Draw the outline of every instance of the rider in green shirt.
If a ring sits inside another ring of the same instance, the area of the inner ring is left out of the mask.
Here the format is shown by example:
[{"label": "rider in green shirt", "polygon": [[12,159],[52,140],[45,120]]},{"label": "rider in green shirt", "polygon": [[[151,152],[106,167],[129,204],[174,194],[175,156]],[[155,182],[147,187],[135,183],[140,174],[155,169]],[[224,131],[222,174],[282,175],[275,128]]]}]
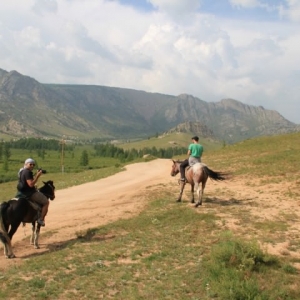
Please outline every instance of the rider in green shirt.
[{"label": "rider in green shirt", "polygon": [[193,139],[191,140],[194,142],[189,145],[187,155],[188,153],[189,158],[183,161],[180,166],[181,179],[179,180],[184,181],[185,181],[185,168],[189,165],[191,166],[197,163],[201,162],[201,158],[204,148],[203,150],[203,146],[198,143],[199,139],[198,135],[191,138]]}]

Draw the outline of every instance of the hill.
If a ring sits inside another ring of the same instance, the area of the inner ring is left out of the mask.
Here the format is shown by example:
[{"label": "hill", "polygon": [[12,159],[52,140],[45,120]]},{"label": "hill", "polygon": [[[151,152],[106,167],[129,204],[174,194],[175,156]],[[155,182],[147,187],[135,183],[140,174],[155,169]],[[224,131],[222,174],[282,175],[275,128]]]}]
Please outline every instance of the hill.
[{"label": "hill", "polygon": [[210,150],[215,150],[220,148],[225,144],[210,136],[206,136],[200,129],[199,131],[189,130],[179,131],[178,127],[180,128],[188,124],[180,124],[179,126],[174,128],[169,131],[157,136],[149,137],[148,139],[140,140],[128,140],[124,143],[119,143],[116,141],[114,141],[117,147],[120,147],[126,150],[131,149],[137,149],[139,150],[145,148],[150,148],[155,147],[158,149],[160,148],[165,149],[170,147],[174,148],[176,147],[178,148],[183,147],[186,149],[185,154],[187,150],[187,146],[191,143],[191,137],[197,133],[200,137],[200,143],[205,147],[205,151]]},{"label": "hill", "polygon": [[234,99],[224,99],[219,102],[208,103],[198,98],[185,94],[174,96],[122,88],[101,86],[73,85],[43,84],[28,76],[24,76],[16,71],[8,72],[0,69],[0,133],[2,138],[13,137],[48,137],[59,138],[63,136],[69,139],[93,139],[102,140],[144,138],[165,132],[183,123],[190,122],[201,122],[212,134],[218,140],[232,143],[256,136],[291,132],[300,130],[300,126],[285,119],[278,112],[244,104]]}]

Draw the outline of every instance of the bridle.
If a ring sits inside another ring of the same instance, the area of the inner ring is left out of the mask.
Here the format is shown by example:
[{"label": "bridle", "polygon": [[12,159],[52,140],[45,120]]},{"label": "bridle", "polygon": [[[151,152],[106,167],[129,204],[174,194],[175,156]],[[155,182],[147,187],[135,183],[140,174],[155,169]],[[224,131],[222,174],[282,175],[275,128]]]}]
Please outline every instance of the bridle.
[{"label": "bridle", "polygon": [[[40,189],[39,189],[48,199],[53,200],[55,199],[55,192],[54,194],[55,187],[48,182],[44,182],[45,186]],[[42,191],[46,186],[50,187],[52,191],[52,194],[48,193],[46,193]]]},{"label": "bridle", "polygon": [[173,162],[173,164],[171,172],[171,176],[174,176],[178,174],[179,172],[179,163],[177,162]]}]

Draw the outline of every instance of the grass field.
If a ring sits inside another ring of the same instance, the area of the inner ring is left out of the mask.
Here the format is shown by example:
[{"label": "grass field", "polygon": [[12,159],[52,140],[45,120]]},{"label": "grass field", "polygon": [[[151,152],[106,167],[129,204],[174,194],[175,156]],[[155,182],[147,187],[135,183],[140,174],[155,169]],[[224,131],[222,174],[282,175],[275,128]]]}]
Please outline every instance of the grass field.
[{"label": "grass field", "polygon": [[[78,233],[78,238],[49,253],[29,258],[22,264],[7,270],[0,275],[0,299],[182,299],[263,300],[300,299],[299,274],[299,260],[290,255],[277,256],[269,254],[267,250],[261,247],[262,242],[283,242],[288,234],[292,236],[290,247],[290,252],[300,252],[300,228],[293,228],[293,221],[299,218],[296,212],[288,214],[282,211],[275,220],[260,220],[254,218],[251,209],[260,204],[252,200],[250,207],[226,206],[209,206],[212,196],[208,194],[205,201],[208,208],[203,214],[186,205],[181,205],[169,200],[173,195],[169,189],[162,188],[148,195],[149,206],[139,215],[129,220],[120,220],[110,224]],[[271,185],[280,198],[296,204],[300,199],[300,133],[269,137],[263,137],[205,152],[203,159],[212,169],[231,171],[234,176],[244,178],[246,187],[258,193],[265,193],[263,187]],[[84,174],[87,181],[111,175],[123,168],[114,161],[110,161],[101,169],[84,170]],[[59,178],[59,188],[81,183],[75,174],[61,174],[51,173]],[[243,225],[240,232],[233,232],[226,227],[225,211],[228,216],[234,217]],[[231,202],[245,200],[233,192],[225,189],[216,192],[215,197],[228,197]],[[288,190],[281,188],[288,185]]]},{"label": "grass field", "polygon": [[[124,143],[117,144],[118,147],[121,147],[126,150],[134,148],[137,149],[157,147],[155,148],[159,148],[176,147],[174,146],[181,147],[186,147],[192,142],[191,137],[195,134],[189,133],[182,133],[178,132],[176,133],[172,133],[150,138],[146,140],[136,141],[128,141]],[[212,150],[219,149],[224,145],[221,142],[207,138],[200,138],[199,142],[204,146],[206,150]]]}]

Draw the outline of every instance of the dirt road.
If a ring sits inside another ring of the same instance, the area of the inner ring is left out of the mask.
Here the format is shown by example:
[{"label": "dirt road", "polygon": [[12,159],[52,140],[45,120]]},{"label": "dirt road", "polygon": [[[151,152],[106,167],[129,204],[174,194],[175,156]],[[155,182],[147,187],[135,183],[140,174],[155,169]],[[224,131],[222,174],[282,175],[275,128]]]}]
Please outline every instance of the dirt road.
[{"label": "dirt road", "polygon": [[41,228],[42,235],[49,232],[53,233],[48,238],[40,236],[40,249],[36,250],[29,243],[29,238],[31,231],[31,225],[27,224],[25,228],[20,227],[14,236],[12,241],[14,252],[17,257],[16,259],[4,259],[2,243],[0,246],[0,269],[20,263],[20,261],[38,252],[50,251],[48,245],[65,241],[75,238],[77,232],[83,231],[89,228],[93,228],[111,222],[120,218],[130,217],[143,209],[145,202],[142,195],[159,184],[165,184],[177,181],[170,176],[171,166],[171,161],[167,159],[158,159],[150,162],[128,165],[125,171],[116,174],[107,178],[73,187],[62,190],[57,190],[55,200],[51,201],[48,214],[46,218],[46,226]]},{"label": "dirt road", "polygon": [[[124,171],[104,179],[61,190],[56,191],[56,198],[50,205],[49,212],[46,218],[46,227],[41,229],[42,235],[40,239],[41,249],[34,249],[29,243],[31,227],[28,223],[24,230],[21,226],[13,239],[13,246],[16,259],[4,259],[2,243],[0,247],[0,270],[20,263],[31,256],[48,251],[63,243],[75,238],[77,232],[83,232],[87,229],[103,225],[121,218],[128,218],[141,211],[146,203],[146,195],[151,190],[159,188],[166,188],[175,189],[175,196],[169,201],[174,201],[179,192],[178,179],[170,176],[172,162],[168,159],[158,159],[150,162],[128,165]],[[224,182],[217,182],[208,181],[205,191],[203,206],[198,208],[199,213],[209,212],[214,213],[220,217],[220,224],[223,228],[244,236],[254,234],[264,240],[267,234],[269,242],[263,242],[262,246],[272,254],[281,255],[289,255],[300,259],[299,251],[291,251],[294,244],[298,245],[299,241],[300,221],[300,200],[290,196],[285,191],[295,191],[299,189],[300,181],[274,183],[269,179],[269,183],[261,184],[259,179],[245,176]],[[252,227],[260,222],[267,225],[283,222],[288,225],[288,230],[284,231],[266,232],[263,228],[260,234],[258,227]],[[183,198],[184,205],[188,205],[189,187],[187,187]]]}]

